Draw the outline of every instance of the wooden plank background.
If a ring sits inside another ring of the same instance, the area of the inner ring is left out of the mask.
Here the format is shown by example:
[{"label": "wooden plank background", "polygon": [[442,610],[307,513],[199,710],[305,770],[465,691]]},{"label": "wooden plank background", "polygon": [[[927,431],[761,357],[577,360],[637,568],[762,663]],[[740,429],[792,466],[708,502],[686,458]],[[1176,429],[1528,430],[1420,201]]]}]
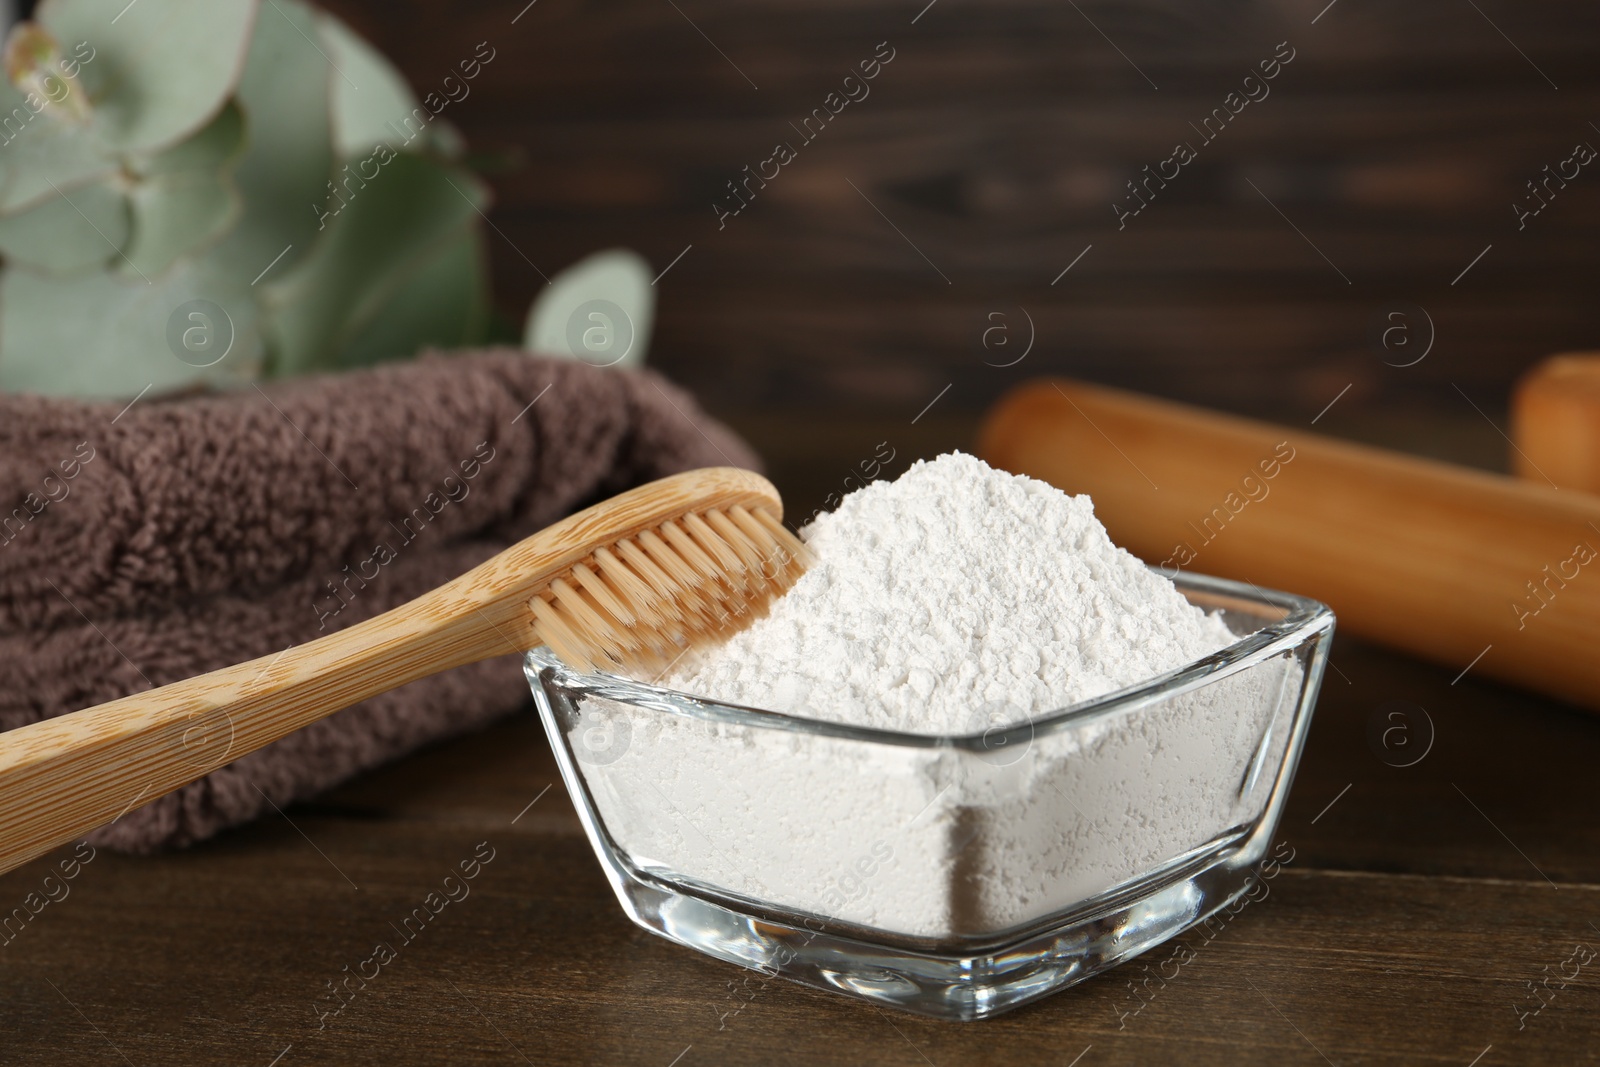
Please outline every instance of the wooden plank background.
[{"label": "wooden plank background", "polygon": [[[1061,372],[1288,421],[1312,417],[1344,388],[1346,416],[1423,408],[1471,414],[1455,386],[1494,413],[1518,373],[1543,354],[1600,344],[1594,260],[1600,229],[1600,167],[1589,166],[1520,231],[1512,204],[1581,140],[1600,147],[1600,7],[1574,0],[1522,6],[1500,0],[1137,2],[1039,0],[804,3],[787,0],[548,0],[449,5],[433,0],[336,0],[330,5],[386,51],[425,92],[484,40],[498,56],[449,112],[475,149],[514,165],[494,175],[492,255],[500,306],[519,317],[547,274],[599,247],[633,246],[661,269],[692,245],[662,281],[655,362],[726,415],[778,409],[916,413],[950,383],[939,409],[976,412],[1025,373]],[[1111,206],[1143,166],[1165,159],[1179,139],[1199,144],[1199,157],[1121,231]],[[896,58],[810,145],[791,129],[885,40]],[[1296,57],[1210,145],[1191,130],[1285,40]],[[1373,343],[1373,322],[1405,304],[1426,309],[1438,341],[1415,367]],[[712,203],[780,141],[796,142],[799,157],[720,230]],[[1012,348],[984,350],[984,330],[1007,323]],[[1025,308],[1037,338],[1026,360],[1009,369],[1027,334]]]}]

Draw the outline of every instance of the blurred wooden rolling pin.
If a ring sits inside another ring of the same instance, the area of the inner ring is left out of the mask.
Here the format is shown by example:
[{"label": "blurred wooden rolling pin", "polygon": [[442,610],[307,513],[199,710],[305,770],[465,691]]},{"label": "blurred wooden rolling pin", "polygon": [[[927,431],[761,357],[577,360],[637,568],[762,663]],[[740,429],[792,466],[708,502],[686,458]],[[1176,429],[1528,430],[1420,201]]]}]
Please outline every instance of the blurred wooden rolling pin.
[{"label": "blurred wooden rolling pin", "polygon": [[1321,599],[1335,608],[1341,628],[1476,676],[1491,676],[1600,711],[1600,498],[1332,439],[1301,429],[1250,421],[1117,390],[1048,378],[1023,385],[996,403],[980,432],[979,453],[994,466],[1040,478],[1072,493],[1088,493],[1114,541],[1150,562],[1257,583]]},{"label": "blurred wooden rolling pin", "polygon": [[1593,354],[1564,354],[1550,357],[1534,367],[1517,383],[1512,400],[1511,435],[1515,444],[1510,457],[1512,469],[1526,480],[1600,494],[1600,356]]}]

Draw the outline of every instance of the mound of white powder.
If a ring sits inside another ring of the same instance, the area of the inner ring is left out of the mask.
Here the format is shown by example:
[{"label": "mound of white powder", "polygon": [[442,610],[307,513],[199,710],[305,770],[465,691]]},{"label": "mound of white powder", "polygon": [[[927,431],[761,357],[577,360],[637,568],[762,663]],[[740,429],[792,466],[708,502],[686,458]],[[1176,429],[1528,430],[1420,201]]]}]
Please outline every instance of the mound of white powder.
[{"label": "mound of white powder", "polygon": [[861,725],[924,733],[978,732],[1120,689],[1192,662],[1235,641],[1227,626],[1186,602],[1173,585],[1110,540],[1086,496],[1070,496],[1044,482],[998,471],[971,455],[954,453],[914,464],[898,480],[873,482],[800,531],[816,561],[766,616],[709,652],[679,666],[666,686],[732,703]]},{"label": "mound of white powder", "polygon": [[[896,934],[935,938],[998,934],[1069,912],[1176,862],[1214,855],[1240,840],[1266,809],[1281,766],[1305,672],[1286,652],[1136,708],[1035,729],[1004,744],[887,744],[671,712],[584,694],[563,727],[604,829],[635,868],[666,880]],[[1237,640],[1224,623],[1189,604],[1174,585],[1110,542],[1089,501],[956,453],[912,466],[898,481],[872,483],[803,530],[816,562],[765,618],[684,666],[663,686],[765,710],[918,734],[969,735],[1016,723],[1181,667]]]}]

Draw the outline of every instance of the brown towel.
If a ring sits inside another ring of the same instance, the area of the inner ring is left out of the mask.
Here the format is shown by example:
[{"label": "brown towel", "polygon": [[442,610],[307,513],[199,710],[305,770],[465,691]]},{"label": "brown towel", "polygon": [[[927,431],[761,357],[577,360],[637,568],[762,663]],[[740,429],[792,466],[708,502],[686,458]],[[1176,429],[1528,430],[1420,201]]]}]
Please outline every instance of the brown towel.
[{"label": "brown towel", "polygon": [[[732,433],[704,416],[687,395],[650,373],[618,372],[506,350],[428,358],[369,371],[278,384],[227,396],[120,406],[0,395],[0,731],[284,649],[367,618],[433,588],[566,513],[632,486],[680,470],[713,465],[756,466],[755,456]],[[186,844],[311,794],[426,743],[479,727],[526,704],[528,694],[515,656],[417,682],[342,712],[126,815],[91,837],[96,843],[137,851]]]}]

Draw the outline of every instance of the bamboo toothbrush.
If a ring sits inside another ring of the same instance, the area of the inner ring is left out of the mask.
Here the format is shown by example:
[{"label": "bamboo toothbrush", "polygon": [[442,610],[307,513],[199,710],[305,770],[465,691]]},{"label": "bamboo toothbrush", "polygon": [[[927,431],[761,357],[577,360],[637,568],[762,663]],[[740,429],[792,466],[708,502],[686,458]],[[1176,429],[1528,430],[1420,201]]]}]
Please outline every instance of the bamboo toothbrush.
[{"label": "bamboo toothbrush", "polygon": [[637,670],[663,667],[685,650],[744,627],[797,579],[807,562],[803,546],[781,523],[782,503],[773,485],[754,473],[732,468],[708,468],[668,477],[614,497],[550,526],[428,594],[343,631],[258,659],[0,734],[0,873],[11,869],[344,707],[440,671],[545,644],[575,667]]}]

